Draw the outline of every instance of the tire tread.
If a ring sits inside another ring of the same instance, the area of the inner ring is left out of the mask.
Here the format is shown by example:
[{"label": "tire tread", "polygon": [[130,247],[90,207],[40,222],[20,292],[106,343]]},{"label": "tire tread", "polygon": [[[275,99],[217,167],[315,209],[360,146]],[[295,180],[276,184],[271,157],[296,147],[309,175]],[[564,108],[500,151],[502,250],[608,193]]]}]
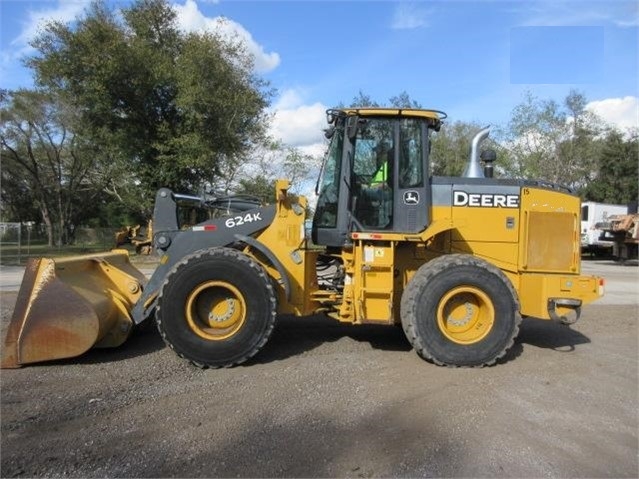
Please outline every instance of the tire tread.
[{"label": "tire tread", "polygon": [[[407,339],[419,355],[424,359],[436,365],[454,368],[464,367],[471,368],[479,368],[493,365],[505,356],[508,350],[513,346],[521,325],[522,318],[519,312],[520,308],[518,297],[512,284],[499,268],[485,261],[473,256],[465,254],[448,254],[437,258],[421,266],[411,280],[404,292],[401,299],[401,311],[402,325]],[[515,322],[512,334],[500,352],[491,359],[480,364],[467,366],[447,363],[440,360],[432,354],[420,339],[417,332],[416,315],[412,314],[414,310],[421,291],[437,274],[449,268],[459,266],[472,266],[479,267],[499,277],[510,290],[515,308]]]},{"label": "tire tread", "polygon": [[[275,321],[277,313],[277,302],[274,288],[265,270],[254,260],[239,250],[223,247],[218,247],[205,250],[201,250],[187,256],[175,265],[167,275],[158,297],[155,319],[158,330],[164,342],[180,357],[187,360],[194,366],[203,369],[211,369],[230,368],[245,362],[257,354],[267,342],[271,335],[275,326]],[[222,256],[245,264],[251,268],[262,281],[267,292],[268,300],[270,304],[267,328],[259,343],[244,355],[232,361],[220,364],[195,361],[174,346],[167,336],[162,324],[161,315],[161,305],[164,286],[168,284],[179,270],[193,262],[199,261],[207,255]]]}]

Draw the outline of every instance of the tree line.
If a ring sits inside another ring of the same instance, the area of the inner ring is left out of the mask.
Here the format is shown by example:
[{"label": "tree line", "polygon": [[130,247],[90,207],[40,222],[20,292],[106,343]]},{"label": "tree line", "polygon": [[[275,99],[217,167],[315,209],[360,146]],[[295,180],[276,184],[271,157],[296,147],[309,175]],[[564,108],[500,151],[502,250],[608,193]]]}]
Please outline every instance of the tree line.
[{"label": "tree line", "polygon": [[[620,204],[626,204],[637,200],[639,196],[639,132],[637,128],[622,131],[608,123],[586,108],[588,101],[584,94],[571,89],[562,102],[540,99],[528,91],[520,103],[513,108],[508,123],[495,128],[484,147],[494,149],[498,157],[495,163],[497,175],[508,178],[540,180],[569,187],[584,200]],[[431,151],[431,174],[439,176],[462,176],[469,158],[469,147],[472,137],[485,126],[474,122],[454,121],[445,123],[439,132],[433,133]],[[412,99],[405,91],[387,100],[387,105],[398,108],[424,108],[421,104]],[[361,90],[352,100],[349,106],[383,106]]]},{"label": "tree line", "polygon": [[[268,108],[275,94],[269,83],[254,73],[253,60],[241,41],[213,33],[185,33],[176,26],[176,15],[167,0],[138,0],[117,14],[102,1],[94,2],[73,24],[50,22],[32,43],[35,53],[24,60],[33,73],[35,88],[0,92],[1,216],[4,221],[38,221],[45,226],[50,245],[72,242],[77,225],[120,226],[145,221],[151,214],[155,191],[160,187],[197,194],[247,193],[269,198],[274,178],[285,174],[298,186],[318,174],[320,160],[268,137],[271,118]],[[585,95],[571,91],[562,105],[529,95],[513,111],[511,119],[491,141],[498,154],[498,174],[518,178],[541,178],[573,187],[584,199],[620,203],[637,200],[638,132],[618,132],[586,110]],[[457,121],[446,124],[432,139],[432,174],[461,175],[467,161],[469,140],[481,125]],[[385,104],[395,107],[422,107],[404,91]],[[380,106],[366,94],[359,92],[349,106]]]}]

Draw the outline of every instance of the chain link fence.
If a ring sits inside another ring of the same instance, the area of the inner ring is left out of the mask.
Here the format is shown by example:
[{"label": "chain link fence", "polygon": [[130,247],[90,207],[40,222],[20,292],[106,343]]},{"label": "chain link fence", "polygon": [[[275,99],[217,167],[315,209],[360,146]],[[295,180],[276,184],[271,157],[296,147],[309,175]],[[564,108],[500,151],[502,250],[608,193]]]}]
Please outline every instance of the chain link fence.
[{"label": "chain link fence", "polygon": [[10,254],[8,256],[16,258],[19,264],[22,256],[22,229],[23,225],[20,223],[0,222],[0,258],[4,263],[5,256],[5,252]]},{"label": "chain link fence", "polygon": [[24,264],[28,258],[55,255],[79,254],[110,250],[116,246],[115,234],[120,228],[76,228],[73,244],[58,246],[48,246],[48,240],[45,229],[31,223],[14,223],[0,222],[0,263],[6,265],[15,265]]}]

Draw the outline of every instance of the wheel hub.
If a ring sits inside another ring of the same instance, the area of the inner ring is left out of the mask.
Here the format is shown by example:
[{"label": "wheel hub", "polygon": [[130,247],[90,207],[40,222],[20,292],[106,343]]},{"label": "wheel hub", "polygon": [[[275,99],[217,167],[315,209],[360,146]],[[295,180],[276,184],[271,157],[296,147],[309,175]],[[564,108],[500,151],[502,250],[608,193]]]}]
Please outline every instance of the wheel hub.
[{"label": "wheel hub", "polygon": [[[467,325],[471,320],[475,311],[474,305],[467,301],[450,311],[446,319],[447,323],[453,326],[460,327]],[[463,313],[463,317],[459,318],[455,317],[455,314],[460,314],[458,313]]]},{"label": "wheel hub", "polygon": [[242,327],[245,322],[247,314],[247,307],[243,294],[232,284],[225,281],[209,281],[201,284],[191,292],[187,298],[185,309],[186,322],[192,331],[204,339],[211,340],[225,340],[236,334]]},{"label": "wheel hub", "polygon": [[236,310],[235,302],[232,298],[227,298],[213,307],[209,313],[208,316],[209,321],[215,323],[220,323],[228,320],[235,314]]},{"label": "wheel hub", "polygon": [[484,339],[492,329],[495,318],[495,313],[492,301],[481,288],[473,286],[460,286],[450,290],[440,299],[437,311],[437,321],[440,331],[446,338],[455,343],[468,345],[476,343]]}]

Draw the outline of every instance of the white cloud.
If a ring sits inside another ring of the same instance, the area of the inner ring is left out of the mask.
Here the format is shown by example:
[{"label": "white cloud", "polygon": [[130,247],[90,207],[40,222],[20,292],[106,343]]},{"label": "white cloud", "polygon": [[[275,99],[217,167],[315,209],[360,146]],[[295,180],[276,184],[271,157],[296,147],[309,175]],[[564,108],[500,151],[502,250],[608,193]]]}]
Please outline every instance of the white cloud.
[{"label": "white cloud", "polygon": [[302,95],[299,90],[293,89],[288,89],[283,92],[278,99],[275,104],[274,109],[281,109],[283,110],[292,109],[302,105],[303,101]]},{"label": "white cloud", "polygon": [[[273,116],[270,132],[273,137],[282,141],[285,145],[296,147],[302,154],[306,154],[318,159],[323,157],[327,148],[327,141],[324,136],[324,131],[327,127],[326,118],[326,106],[318,102],[309,105],[304,104],[303,95],[299,90],[290,89],[283,92],[278,100],[272,108]],[[293,190],[307,197],[312,208],[314,208],[317,199],[314,193],[314,189],[319,171],[319,164],[311,170],[308,178],[297,185],[293,185]]]},{"label": "white cloud", "polygon": [[204,15],[199,9],[197,3],[193,0],[186,0],[183,6],[177,3],[172,5],[177,14],[177,19],[179,27],[184,31],[189,32],[202,32],[206,31],[219,33],[224,37],[231,39],[238,39],[244,43],[248,51],[254,58],[254,64],[256,71],[261,73],[270,71],[276,68],[280,62],[280,56],[277,52],[267,53],[262,46],[255,41],[250,33],[242,25],[227,18],[219,16],[211,18]]},{"label": "white cloud", "polygon": [[611,98],[598,101],[593,101],[587,104],[586,108],[601,117],[609,123],[623,130],[631,128],[639,128],[639,98],[632,96],[627,96],[622,98]]},{"label": "white cloud", "polygon": [[325,114],[327,107],[319,102],[308,105],[304,104],[300,92],[296,90],[285,90],[272,109],[274,115],[271,128],[271,133],[275,138],[280,140],[287,145],[298,147],[305,153],[316,155],[317,153],[322,154],[325,147],[323,131],[327,126]]},{"label": "white cloud", "polygon": [[29,86],[32,81],[31,75],[27,74],[26,69],[19,66],[20,59],[34,53],[34,49],[29,44],[43,29],[47,23],[54,21],[65,23],[71,22],[77,18],[89,4],[89,0],[61,0],[57,3],[53,2],[49,3],[49,7],[36,10],[25,8],[25,18],[21,22],[21,29],[19,34],[9,42],[8,47],[0,50],[0,81],[5,87],[10,89]]},{"label": "white cloud", "polygon": [[[326,152],[328,143],[324,135],[324,131],[327,127],[325,111],[327,107],[319,102],[304,104],[304,91],[297,89],[289,89],[282,92],[280,96],[271,109],[273,116],[269,133],[274,139],[279,140],[287,147],[294,147],[301,153],[313,157],[308,175],[304,178],[298,178],[295,184],[291,184],[291,191],[306,196],[313,209],[317,200],[314,191],[315,186],[320,169],[320,160]],[[265,163],[259,165],[259,171],[249,169],[245,172],[250,175],[260,173],[272,176],[283,177],[287,176],[282,165],[286,155],[286,150],[281,150],[275,154],[267,153],[263,156]]]},{"label": "white cloud", "polygon": [[27,47],[28,43],[36,37],[40,29],[45,26],[47,22],[56,21],[66,23],[73,21],[88,5],[89,1],[67,0],[60,0],[56,7],[37,10],[27,10],[27,20],[23,24],[22,30],[19,36],[12,40],[11,45],[15,47],[22,48]]},{"label": "white cloud", "polygon": [[309,155],[315,158],[322,158],[326,152],[327,148],[327,143],[324,139],[322,141],[307,145],[303,145],[298,148],[302,154]]},{"label": "white cloud", "polygon": [[625,1],[599,2],[582,2],[549,0],[551,1],[527,2],[516,3],[517,7],[526,17],[523,23],[524,26],[594,26],[609,24],[620,28],[635,27],[639,24],[639,8],[637,2]]},{"label": "white cloud", "polygon": [[399,3],[394,12],[391,27],[393,29],[399,30],[420,28],[428,25],[428,17],[432,12],[413,3]]}]

